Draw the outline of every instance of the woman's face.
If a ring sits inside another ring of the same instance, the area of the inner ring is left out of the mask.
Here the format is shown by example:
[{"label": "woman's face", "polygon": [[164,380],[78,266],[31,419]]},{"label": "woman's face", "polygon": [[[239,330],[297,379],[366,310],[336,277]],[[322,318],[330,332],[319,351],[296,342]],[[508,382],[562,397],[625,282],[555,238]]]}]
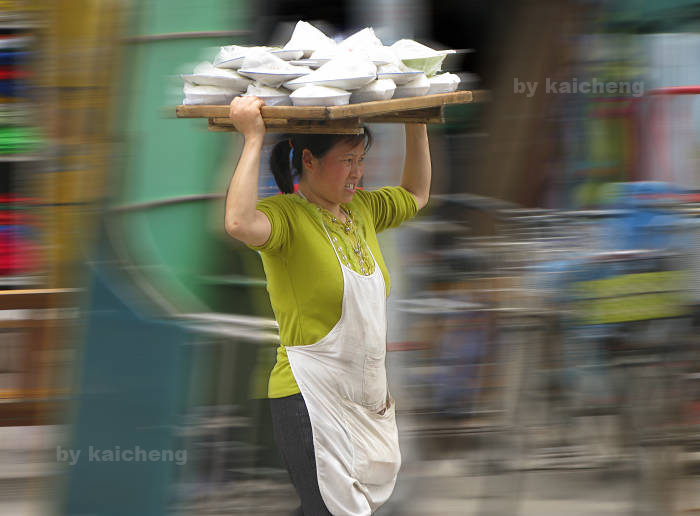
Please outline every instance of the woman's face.
[{"label": "woman's face", "polygon": [[320,159],[315,157],[305,148],[302,159],[307,170],[305,175],[309,185],[316,196],[329,205],[333,206],[350,202],[353,198],[357,186],[363,174],[363,163],[365,154],[364,141],[357,144],[350,142],[340,142],[335,145]]}]

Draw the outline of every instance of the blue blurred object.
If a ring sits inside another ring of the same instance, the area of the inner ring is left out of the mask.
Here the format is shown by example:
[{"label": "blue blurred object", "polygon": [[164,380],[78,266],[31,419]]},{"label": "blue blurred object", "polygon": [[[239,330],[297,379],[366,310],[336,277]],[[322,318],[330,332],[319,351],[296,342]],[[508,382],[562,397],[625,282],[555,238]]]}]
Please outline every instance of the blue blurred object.
[{"label": "blue blurred object", "polygon": [[12,97],[23,96],[27,94],[28,90],[28,86],[26,82],[19,80],[6,79],[4,80],[0,80],[0,96]]},{"label": "blue blurred object", "polygon": [[129,280],[97,263],[93,268],[90,305],[86,317],[87,327],[78,389],[77,418],[74,423],[74,437],[69,449],[81,451],[80,456],[74,466],[64,462],[68,476],[65,506],[61,514],[113,516],[136,515],[166,515],[169,491],[176,469],[181,466],[167,460],[103,460],[104,451],[128,452],[177,451],[174,433],[178,405],[182,353],[187,336],[186,332],[175,324],[147,318],[135,311],[128,301],[136,294]]},{"label": "blue blurred object", "polygon": [[7,51],[5,52],[0,52],[0,65],[12,65],[29,59],[33,52],[25,51],[21,51],[15,52]]},{"label": "blue blurred object", "polygon": [[667,248],[674,244],[674,232],[662,230],[681,224],[681,218],[670,213],[663,203],[664,198],[684,193],[684,189],[670,183],[646,181],[638,182],[620,183],[613,185],[612,194],[608,201],[610,208],[622,210],[622,214],[618,217],[614,217],[603,222],[607,248],[611,250],[652,249],[660,249]]}]

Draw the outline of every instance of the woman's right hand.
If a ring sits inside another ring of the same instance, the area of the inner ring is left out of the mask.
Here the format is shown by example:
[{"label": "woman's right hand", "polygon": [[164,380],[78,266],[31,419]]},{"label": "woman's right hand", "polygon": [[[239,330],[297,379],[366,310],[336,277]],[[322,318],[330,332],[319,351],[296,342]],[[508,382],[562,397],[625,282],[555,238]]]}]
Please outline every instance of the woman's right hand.
[{"label": "woman's right hand", "polygon": [[246,139],[256,136],[263,137],[266,129],[261,113],[261,109],[264,104],[264,101],[254,96],[238,96],[233,99],[230,104],[229,116],[232,120],[235,127]]}]

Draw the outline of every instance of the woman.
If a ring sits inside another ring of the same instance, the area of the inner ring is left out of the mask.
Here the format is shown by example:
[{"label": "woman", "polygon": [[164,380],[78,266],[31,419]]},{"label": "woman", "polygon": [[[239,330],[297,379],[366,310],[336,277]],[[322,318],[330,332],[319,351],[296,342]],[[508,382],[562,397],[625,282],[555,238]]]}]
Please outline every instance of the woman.
[{"label": "woman", "polygon": [[[281,342],[269,384],[275,438],[302,504],[299,515],[367,515],[373,513],[391,494],[401,462],[393,402],[387,388],[385,365],[386,341],[386,300],[389,290],[389,276],[379,248],[376,233],[410,218],[428,202],[431,170],[427,133],[425,125],[406,125],[406,156],[401,185],[368,192],[356,189],[362,177],[364,156],[369,143],[369,135],[295,135],[277,144],[272,153],[271,166],[276,182],[284,194],[257,201],[258,170],[265,129],[260,110],[264,102],[254,97],[235,97],[230,106],[230,117],[246,141],[229,188],[226,203],[225,226],[228,234],[261,252],[272,306],[279,325]],[[293,175],[299,175],[298,192],[293,194]]]}]

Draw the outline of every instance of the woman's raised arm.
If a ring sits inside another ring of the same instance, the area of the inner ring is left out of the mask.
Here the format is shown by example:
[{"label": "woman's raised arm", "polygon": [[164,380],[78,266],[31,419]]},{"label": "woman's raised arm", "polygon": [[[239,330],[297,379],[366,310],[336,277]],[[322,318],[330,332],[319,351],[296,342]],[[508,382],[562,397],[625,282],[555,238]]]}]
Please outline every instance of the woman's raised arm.
[{"label": "woman's raised arm", "polygon": [[225,230],[231,236],[249,245],[261,245],[267,242],[271,233],[271,226],[268,218],[264,213],[256,209],[258,194],[258,179],[260,158],[265,132],[265,125],[260,111],[265,102],[255,97],[241,96],[233,99],[230,105],[230,116],[236,128],[244,137],[244,145],[243,150],[230,183],[226,199],[225,214]]},{"label": "woman's raised arm", "polygon": [[405,148],[406,146],[404,168],[401,182],[401,186],[413,194],[417,201],[418,209],[422,209],[427,203],[429,199],[431,179],[431,163],[426,124],[405,124]]}]

